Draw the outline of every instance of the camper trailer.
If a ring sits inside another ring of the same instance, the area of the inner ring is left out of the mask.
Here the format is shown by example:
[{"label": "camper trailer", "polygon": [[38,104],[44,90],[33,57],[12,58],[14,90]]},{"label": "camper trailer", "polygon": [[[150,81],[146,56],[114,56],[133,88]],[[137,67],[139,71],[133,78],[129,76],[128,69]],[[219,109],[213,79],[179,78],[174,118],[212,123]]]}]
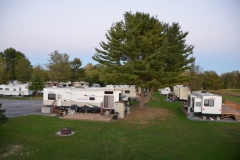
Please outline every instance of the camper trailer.
[{"label": "camper trailer", "polygon": [[210,114],[221,114],[222,108],[222,97],[211,93],[205,92],[192,92],[192,94],[189,94],[188,97],[187,105],[191,111],[195,113]]},{"label": "camper trailer", "polygon": [[129,101],[134,101],[138,99],[136,93],[136,91],[135,86],[127,85],[108,85],[105,87],[113,86],[113,88],[118,89],[120,89],[122,92],[121,91],[122,95],[126,95],[125,96],[122,100],[126,102]]},{"label": "camper trailer", "polygon": [[188,94],[192,93],[191,92],[190,89],[186,86],[181,85],[177,85],[173,87],[173,93],[175,96],[177,100],[187,100],[188,98]]},{"label": "camper trailer", "polygon": [[107,109],[113,108],[115,102],[120,101],[122,100],[121,90],[116,89],[104,88],[62,88],[53,87],[49,88],[44,88],[43,101],[43,105],[47,106],[51,106],[55,101],[58,107],[59,106],[70,106],[74,104],[81,106],[88,104],[89,105],[101,107],[102,102],[103,104],[103,108],[109,108]]},{"label": "camper trailer", "polygon": [[0,86],[0,95],[11,96],[28,96],[32,94],[32,91],[28,89],[28,84],[21,84],[11,85],[13,84],[9,85],[3,85],[5,84],[1,85]]},{"label": "camper trailer", "polygon": [[10,96],[8,95],[15,96],[19,96],[20,94],[21,88],[17,85],[0,85],[0,93],[1,95]]},{"label": "camper trailer", "polygon": [[172,90],[168,87],[163,88],[159,89],[159,93],[162,95],[168,95],[171,91]]}]

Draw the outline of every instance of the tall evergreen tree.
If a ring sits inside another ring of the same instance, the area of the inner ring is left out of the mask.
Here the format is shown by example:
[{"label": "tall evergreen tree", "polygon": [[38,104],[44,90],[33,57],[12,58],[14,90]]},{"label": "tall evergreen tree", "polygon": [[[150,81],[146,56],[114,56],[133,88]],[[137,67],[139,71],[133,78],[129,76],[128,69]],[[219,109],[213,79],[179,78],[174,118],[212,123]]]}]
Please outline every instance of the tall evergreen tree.
[{"label": "tall evergreen tree", "polygon": [[[185,44],[185,39],[188,33],[189,32],[182,32],[178,23],[174,23],[171,25],[161,22],[155,17],[148,14],[137,12],[133,14],[127,11],[124,15],[124,20],[113,24],[106,34],[107,42],[100,41],[101,49],[95,48],[97,53],[93,56],[93,59],[108,67],[108,72],[103,77],[110,79],[118,83],[122,83],[134,85],[136,86],[136,94],[140,102],[139,108],[142,109],[145,103],[150,100],[154,89],[158,89],[171,83],[175,83],[184,80],[179,76],[184,70],[188,69],[190,64],[195,61],[193,57],[189,57],[193,52],[193,46]],[[150,89],[150,92],[146,98],[144,95],[144,89]],[[139,95],[138,88],[142,88]]]}]

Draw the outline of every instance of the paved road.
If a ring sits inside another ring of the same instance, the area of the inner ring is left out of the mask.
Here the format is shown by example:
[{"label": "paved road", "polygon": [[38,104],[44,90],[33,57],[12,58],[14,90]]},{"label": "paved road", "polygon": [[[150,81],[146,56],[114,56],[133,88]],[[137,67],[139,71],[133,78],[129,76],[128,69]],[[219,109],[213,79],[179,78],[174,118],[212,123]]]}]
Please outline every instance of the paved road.
[{"label": "paved road", "polygon": [[41,113],[41,107],[43,107],[43,101],[41,100],[12,100],[0,99],[0,103],[2,103],[2,109],[6,109],[5,115],[9,118],[21,116],[27,116],[25,115],[35,114],[46,115],[48,114]]}]

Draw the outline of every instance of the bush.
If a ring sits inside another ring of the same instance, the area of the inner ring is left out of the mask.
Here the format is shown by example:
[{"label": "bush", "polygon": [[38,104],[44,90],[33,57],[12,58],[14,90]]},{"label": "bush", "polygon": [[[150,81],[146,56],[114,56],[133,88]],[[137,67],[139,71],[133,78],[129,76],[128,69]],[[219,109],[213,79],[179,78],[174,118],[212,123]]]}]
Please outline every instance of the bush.
[{"label": "bush", "polygon": [[1,109],[2,105],[0,102],[0,126],[5,123],[7,122],[8,118],[4,115],[5,109],[1,110],[3,109]]}]

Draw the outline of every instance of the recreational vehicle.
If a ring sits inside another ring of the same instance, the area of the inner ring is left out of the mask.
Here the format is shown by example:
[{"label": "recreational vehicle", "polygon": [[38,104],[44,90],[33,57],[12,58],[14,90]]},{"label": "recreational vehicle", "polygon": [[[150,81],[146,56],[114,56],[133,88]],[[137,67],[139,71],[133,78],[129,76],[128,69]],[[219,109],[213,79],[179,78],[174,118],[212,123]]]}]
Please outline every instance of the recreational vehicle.
[{"label": "recreational vehicle", "polygon": [[32,94],[32,91],[28,89],[28,84],[22,84],[10,85],[6,85],[2,84],[4,85],[0,85],[0,93],[1,95],[12,96],[28,96]]},{"label": "recreational vehicle", "polygon": [[171,91],[172,90],[168,87],[164,87],[166,88],[159,89],[159,93],[162,95],[168,95]]},{"label": "recreational vehicle", "polygon": [[[126,96],[122,99],[122,100],[126,102],[129,101],[134,101],[138,99],[136,93],[136,91],[135,86],[125,85],[114,85],[113,86],[115,89],[119,89],[122,90],[121,94]],[[107,87],[110,86],[112,86],[112,85],[107,85]]]},{"label": "recreational vehicle", "polygon": [[188,94],[192,93],[191,92],[190,89],[186,86],[181,85],[177,85],[173,87],[173,93],[178,100],[187,100],[188,98]]},{"label": "recreational vehicle", "polygon": [[54,87],[52,88],[44,88],[43,101],[43,105],[47,106],[51,106],[55,101],[58,107],[59,106],[70,106],[74,104],[79,105],[77,106],[90,105],[100,107],[103,102],[103,108],[113,108],[114,104],[114,102],[121,101],[122,97],[121,90],[116,89],[104,88],[60,88]]},{"label": "recreational vehicle", "polygon": [[210,114],[221,114],[222,112],[222,97],[211,93],[205,92],[192,92],[192,94],[189,94],[188,97],[187,105],[191,111],[195,113]]}]

